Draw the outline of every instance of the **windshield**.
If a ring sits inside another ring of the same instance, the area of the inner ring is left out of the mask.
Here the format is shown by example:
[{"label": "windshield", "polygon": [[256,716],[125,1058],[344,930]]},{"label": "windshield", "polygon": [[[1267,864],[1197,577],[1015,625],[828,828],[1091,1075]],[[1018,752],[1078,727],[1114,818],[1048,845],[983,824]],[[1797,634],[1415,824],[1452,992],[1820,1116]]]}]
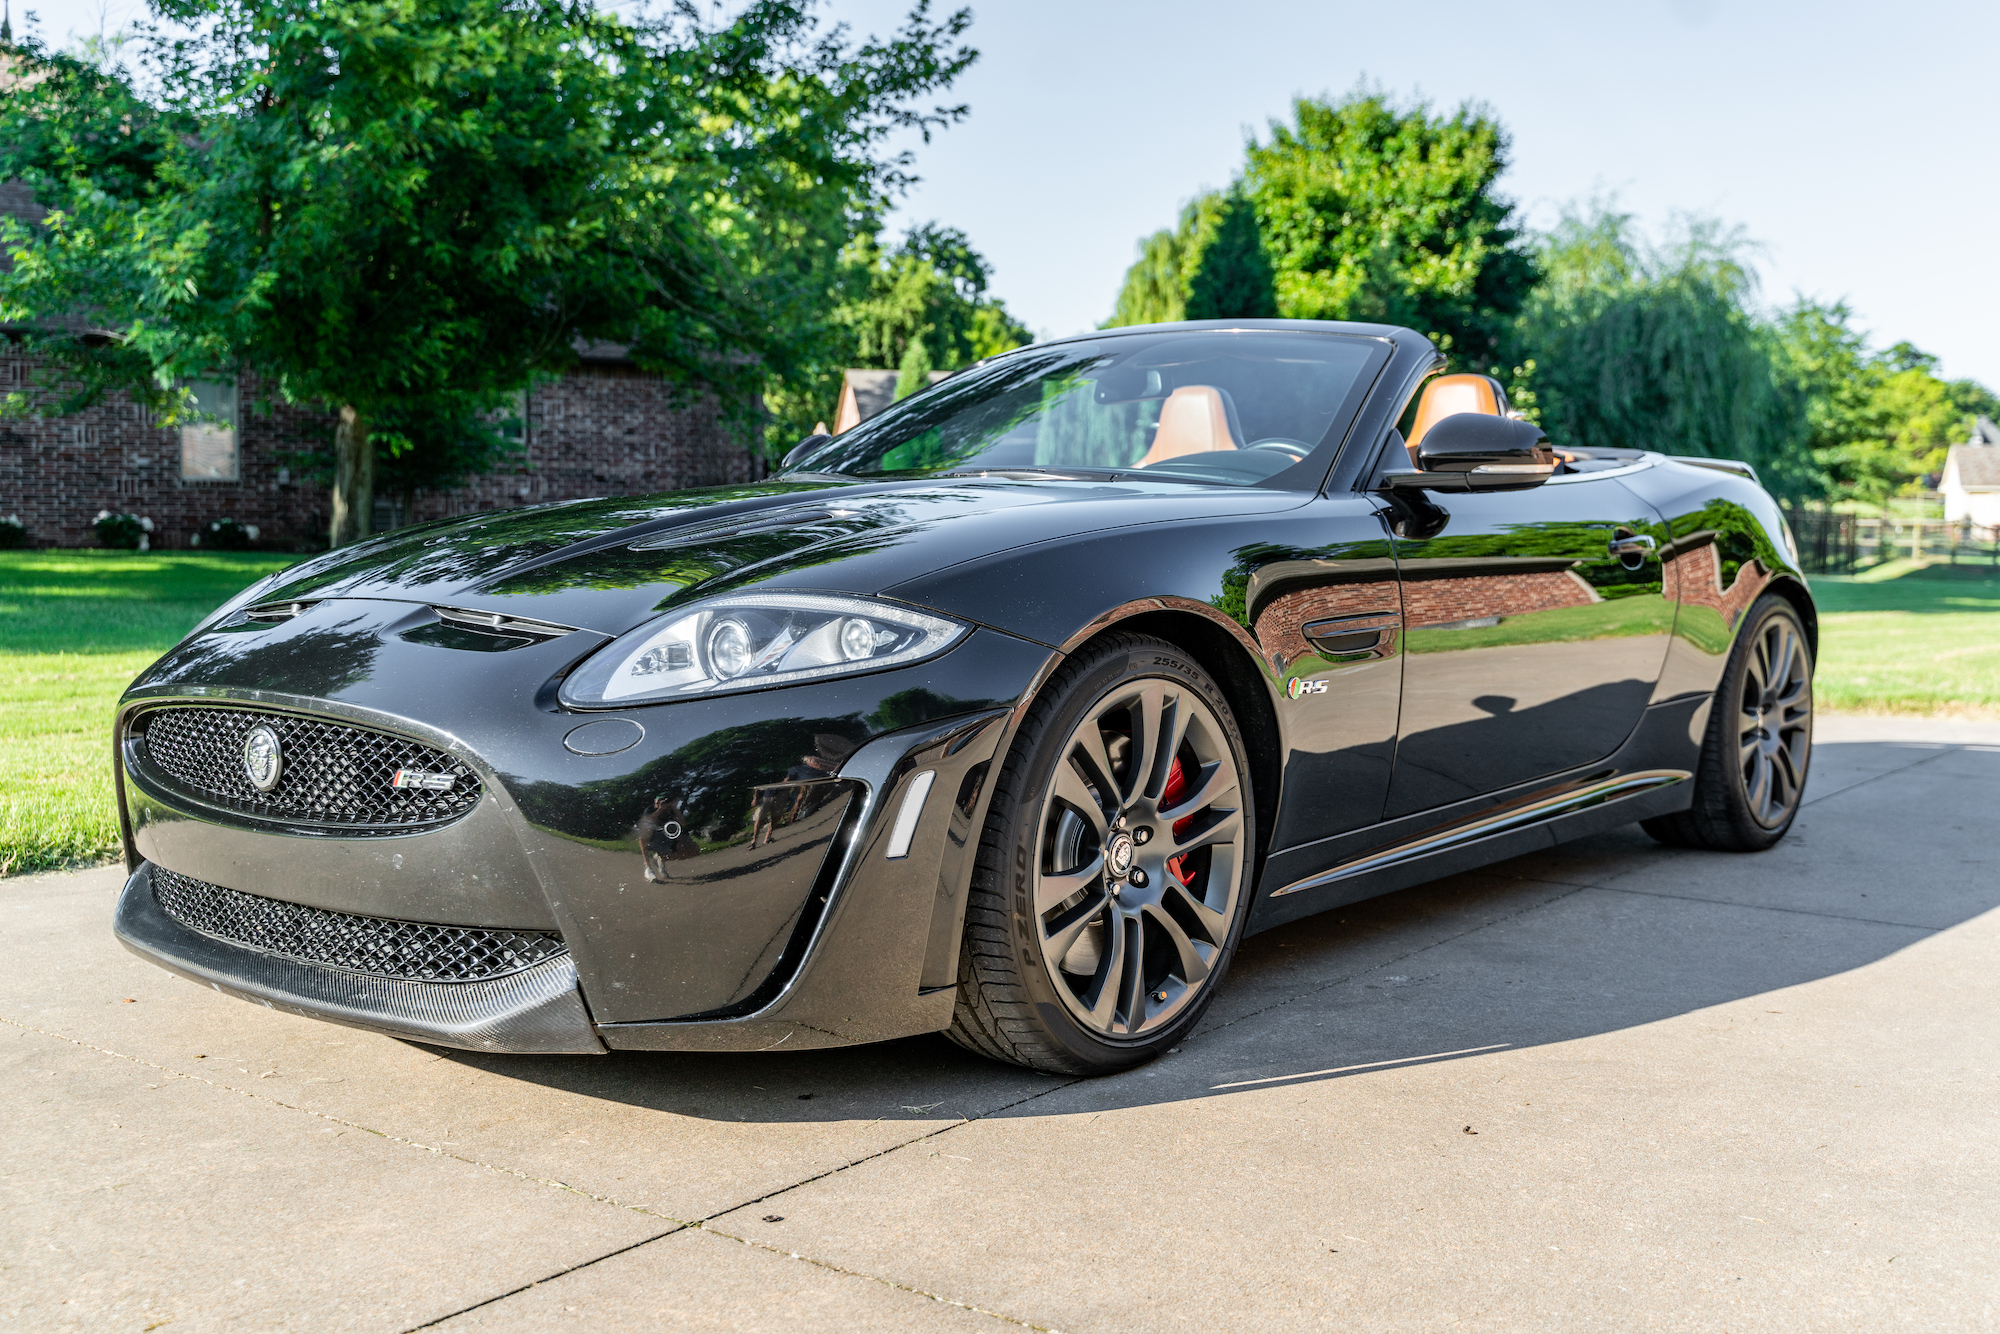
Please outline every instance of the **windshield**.
[{"label": "windshield", "polygon": [[1321,444],[1380,344],[1372,340],[1329,335],[1238,331],[1115,336],[1030,348],[952,377],[793,461],[792,470],[857,475],[919,475],[982,470],[1129,471],[1215,483],[1253,485],[1292,467]]}]

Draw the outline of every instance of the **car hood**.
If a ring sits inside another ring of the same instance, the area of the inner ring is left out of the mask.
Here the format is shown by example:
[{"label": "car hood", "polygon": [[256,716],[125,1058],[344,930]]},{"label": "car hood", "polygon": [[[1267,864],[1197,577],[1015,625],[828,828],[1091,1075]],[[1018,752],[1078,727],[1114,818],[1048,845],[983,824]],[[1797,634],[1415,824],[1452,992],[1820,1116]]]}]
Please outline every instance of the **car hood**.
[{"label": "car hood", "polygon": [[[246,606],[283,600],[376,599],[489,611],[618,635],[668,607],[717,593],[763,586],[873,594],[966,560],[1092,531],[1294,508],[1308,498],[1295,492],[1136,480],[1100,481],[988,476],[871,483],[837,479],[793,479],[651,496],[585,500],[445,520],[382,536],[307,560],[249,588],[204,623],[211,627]],[[1006,629],[1005,607],[996,607],[988,622]]]}]

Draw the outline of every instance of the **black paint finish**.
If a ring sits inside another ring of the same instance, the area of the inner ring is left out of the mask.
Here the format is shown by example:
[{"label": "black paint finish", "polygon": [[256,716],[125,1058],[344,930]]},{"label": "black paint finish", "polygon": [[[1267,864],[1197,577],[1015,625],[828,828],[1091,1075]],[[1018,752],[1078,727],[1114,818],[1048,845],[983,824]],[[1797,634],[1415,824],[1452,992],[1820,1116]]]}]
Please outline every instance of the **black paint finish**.
[{"label": "black paint finish", "polygon": [[[315,558],[245,591],[133,683],[117,723],[123,739],[137,711],[164,702],[268,708],[344,720],[444,749],[481,777],[479,806],[448,827],[366,840],[231,819],[193,808],[121,765],[119,789],[128,861],[332,910],[445,923],[560,931],[572,949],[575,1007],[610,1046],[717,1049],[877,1040],[948,1024],[965,896],[990,784],[1028,701],[1065,652],[1115,626],[1175,639],[1216,672],[1249,738],[1268,837],[1251,930],[1686,800],[1686,784],[1286,897],[1271,892],[1541,792],[1626,771],[1691,769],[1712,690],[1744,612],[1767,589],[1812,606],[1771,499],[1747,478],[1650,455],[1510,493],[1388,496],[1373,490],[1397,414],[1440,359],[1410,330],[1266,323],[1378,339],[1380,367],[1311,455],[1264,486],[1222,486],[1122,473],[1067,477],[1019,473],[856,481],[812,475],[668,496],[618,498],[451,519]],[[748,693],[584,714],[559,707],[555,687],[616,635],[704,597],[763,589],[883,596],[958,618],[974,628],[954,649],[919,665]],[[889,832],[916,775],[933,772],[909,856],[888,858]],[[244,957],[236,990],[265,1000],[284,970]],[[205,943],[197,972],[229,976],[230,947]],[[143,950],[171,965],[176,936],[149,928]],[[288,619],[248,619],[247,607],[310,603]],[[544,622],[539,629],[480,628],[480,615]],[[302,993],[296,1008],[356,1021]]]}]

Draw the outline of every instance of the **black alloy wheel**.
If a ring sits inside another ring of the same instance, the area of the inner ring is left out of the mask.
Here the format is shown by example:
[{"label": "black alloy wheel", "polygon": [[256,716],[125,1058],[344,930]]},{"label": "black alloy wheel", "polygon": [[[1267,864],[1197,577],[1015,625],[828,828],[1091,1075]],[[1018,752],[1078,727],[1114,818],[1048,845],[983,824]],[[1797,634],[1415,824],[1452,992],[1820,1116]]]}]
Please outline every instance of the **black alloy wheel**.
[{"label": "black alloy wheel", "polygon": [[1735,644],[1713,707],[1695,782],[1694,802],[1690,810],[1643,821],[1646,831],[1668,845],[1731,851],[1761,851],[1778,843],[1797,815],[1807,777],[1812,743],[1812,651],[1794,606],[1784,598],[1767,594],[1753,606],[1746,629]]},{"label": "black alloy wheel", "polygon": [[1058,669],[1031,708],[998,776],[973,880],[952,1039],[981,1054],[1052,1072],[1101,1075],[1140,1064],[1165,1050],[1192,1026],[1222,981],[1247,913],[1256,834],[1246,752],[1228,704],[1213,680],[1185,652],[1163,641],[1121,634],[1087,647]]}]

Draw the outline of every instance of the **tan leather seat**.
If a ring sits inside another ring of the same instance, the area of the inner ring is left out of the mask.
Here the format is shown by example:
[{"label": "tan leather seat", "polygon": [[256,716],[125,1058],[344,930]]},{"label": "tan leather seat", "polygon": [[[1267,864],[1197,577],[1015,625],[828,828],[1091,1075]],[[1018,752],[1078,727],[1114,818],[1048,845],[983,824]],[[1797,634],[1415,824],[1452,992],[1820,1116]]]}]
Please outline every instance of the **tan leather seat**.
[{"label": "tan leather seat", "polygon": [[1136,466],[1144,467],[1186,455],[1239,449],[1230,427],[1227,407],[1220,391],[1213,386],[1183,386],[1172,391],[1162,405],[1158,426],[1152,445]]},{"label": "tan leather seat", "polygon": [[1430,428],[1445,417],[1462,413],[1503,416],[1508,412],[1504,388],[1492,377],[1475,374],[1452,374],[1434,378],[1425,387],[1407,443],[1412,462],[1417,461],[1419,444]]}]

